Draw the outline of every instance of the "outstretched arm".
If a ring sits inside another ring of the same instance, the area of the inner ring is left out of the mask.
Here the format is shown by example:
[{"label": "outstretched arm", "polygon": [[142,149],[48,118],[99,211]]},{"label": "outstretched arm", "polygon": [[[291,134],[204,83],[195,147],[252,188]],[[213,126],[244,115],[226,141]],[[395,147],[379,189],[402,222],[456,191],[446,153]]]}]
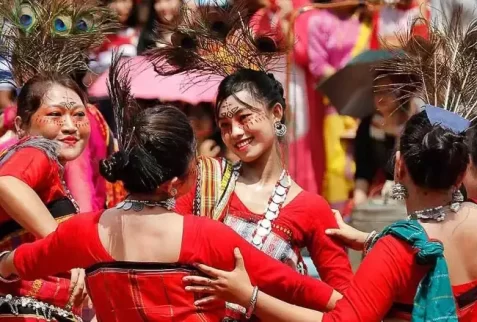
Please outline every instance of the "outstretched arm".
[{"label": "outstretched arm", "polygon": [[[333,308],[336,302],[342,296],[330,286],[319,280],[300,274],[288,266],[264,253],[249,243],[230,228],[218,222],[207,222],[207,226],[201,228],[204,232],[209,231],[214,233],[204,236],[205,243],[209,243],[207,256],[209,265],[226,269],[232,269],[233,265],[232,250],[237,247],[240,249],[245,259],[245,265],[246,269],[250,274],[251,283],[258,286],[261,290],[282,300],[302,306],[319,310],[328,310]],[[200,281],[201,277],[188,277],[186,280],[193,282]],[[191,290],[200,291],[197,288]]]},{"label": "outstretched arm", "polygon": [[[343,299],[338,302],[335,309],[328,313],[323,313],[306,309],[285,303],[262,292],[258,294],[255,313],[259,318],[269,321],[286,321],[290,322],[317,321],[335,322],[342,321],[381,321],[390,309],[397,295],[408,290],[415,290],[421,280],[427,272],[428,267],[418,265],[414,259],[415,251],[408,245],[390,236],[387,236],[378,241],[370,253],[363,261]],[[198,266],[202,271],[214,279],[204,285],[204,291],[228,301],[234,302],[246,307],[250,306],[254,283],[249,282],[242,256],[236,254],[237,263],[234,271],[226,272],[202,265]]]}]

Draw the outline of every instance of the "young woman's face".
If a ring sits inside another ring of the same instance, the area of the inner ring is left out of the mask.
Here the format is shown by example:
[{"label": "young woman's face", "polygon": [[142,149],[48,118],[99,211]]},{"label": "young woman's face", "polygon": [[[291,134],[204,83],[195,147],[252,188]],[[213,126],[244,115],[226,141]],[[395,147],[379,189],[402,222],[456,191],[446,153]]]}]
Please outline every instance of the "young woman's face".
[{"label": "young woman's face", "polygon": [[181,0],[155,0],[154,5],[154,9],[157,15],[162,21],[166,22],[170,22],[172,21],[178,16],[181,4]]},{"label": "young woman's face", "polygon": [[32,115],[29,127],[25,130],[26,134],[34,136],[42,136],[48,139],[54,140],[60,144],[60,160],[65,162],[76,159],[83,151],[90,135],[90,124],[86,112],[86,108],[77,93],[70,89],[59,85],[52,85],[45,94],[41,105],[36,112]]},{"label": "young woman's face", "polygon": [[[267,107],[253,98],[247,91],[241,91],[229,97],[221,104],[218,116],[218,125],[221,131],[222,138],[227,148],[240,158],[244,162],[251,162],[260,157],[263,153],[271,148],[276,141],[276,137],[274,129],[275,116],[271,113],[267,111]],[[253,110],[244,105],[240,101],[252,106]]]},{"label": "young woman's face", "polygon": [[374,103],[377,110],[384,115],[387,116],[394,112],[399,108],[399,104],[397,100],[397,95],[390,86],[394,83],[389,78],[385,77],[377,80],[374,85],[375,87],[374,94]]},{"label": "young woman's face", "polygon": [[131,14],[134,4],[133,0],[116,0],[111,2],[110,7],[112,9],[117,12],[119,22],[122,24],[126,23],[126,22]]}]

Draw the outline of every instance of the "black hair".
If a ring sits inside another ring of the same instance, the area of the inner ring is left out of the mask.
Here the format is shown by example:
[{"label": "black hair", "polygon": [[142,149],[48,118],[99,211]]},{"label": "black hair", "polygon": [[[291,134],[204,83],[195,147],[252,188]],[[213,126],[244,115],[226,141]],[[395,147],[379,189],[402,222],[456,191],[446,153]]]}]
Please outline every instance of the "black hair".
[{"label": "black hair", "polygon": [[137,115],[133,125],[134,129],[130,147],[127,153],[121,151],[115,153],[109,158],[100,162],[100,173],[107,180],[111,182],[122,181],[126,190],[132,193],[152,193],[162,184],[176,177],[182,178],[188,175],[191,162],[195,156],[195,141],[193,131],[185,114],[175,107],[166,105],[161,105],[144,110]]},{"label": "black hair", "polygon": [[410,118],[406,124],[402,135],[400,139],[400,145],[399,149],[402,157],[413,181],[416,185],[425,188],[439,190],[443,190],[448,189],[455,185],[459,177],[466,171],[469,160],[465,132],[457,133],[438,124],[432,125],[428,119],[426,111],[421,111]]},{"label": "black hair", "polygon": [[[219,86],[216,102],[215,114],[216,118],[218,117],[221,105],[228,97],[232,96],[241,91],[245,90],[251,94],[253,98],[264,103],[270,109],[278,103],[283,107],[283,115],[281,123],[285,125],[286,117],[285,119],[286,102],[284,96],[284,90],[282,84],[277,80],[275,78],[273,74],[249,69],[239,69],[239,70],[223,79]],[[246,105],[244,102],[240,102]]]},{"label": "black hair", "polygon": [[59,85],[67,88],[77,93],[85,107],[87,103],[86,95],[72,77],[55,74],[37,74],[27,81],[22,88],[17,99],[17,115],[21,118],[24,125],[29,125],[33,114],[39,109],[42,104],[44,96],[53,85]]},{"label": "black hair", "polygon": [[466,132],[467,145],[468,147],[471,161],[474,166],[477,167],[477,120],[474,120],[469,128]]}]

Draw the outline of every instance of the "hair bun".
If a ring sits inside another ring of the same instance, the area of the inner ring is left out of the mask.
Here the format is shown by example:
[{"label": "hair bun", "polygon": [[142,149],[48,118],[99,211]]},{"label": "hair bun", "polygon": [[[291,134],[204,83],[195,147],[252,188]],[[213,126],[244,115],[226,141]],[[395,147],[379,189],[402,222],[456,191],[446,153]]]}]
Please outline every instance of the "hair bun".
[{"label": "hair bun", "polygon": [[103,177],[108,181],[113,183],[121,179],[123,172],[128,163],[128,157],[123,151],[119,151],[114,153],[108,158],[100,161],[100,172]]},{"label": "hair bun", "polygon": [[[466,166],[468,161],[468,151],[465,140],[465,135],[456,133],[440,126],[436,126],[423,137],[420,149],[421,161],[427,165],[427,175],[425,181],[428,186],[444,189],[454,184],[455,179]],[[444,175],[444,173],[449,174],[453,175]]]}]

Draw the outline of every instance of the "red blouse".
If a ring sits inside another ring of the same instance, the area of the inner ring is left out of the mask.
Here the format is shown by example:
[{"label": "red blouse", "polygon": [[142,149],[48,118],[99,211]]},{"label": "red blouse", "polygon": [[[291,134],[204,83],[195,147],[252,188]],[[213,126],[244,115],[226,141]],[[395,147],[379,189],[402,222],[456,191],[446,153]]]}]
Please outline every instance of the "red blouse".
[{"label": "red blouse", "polygon": [[[272,232],[269,236],[269,247],[264,246],[263,251],[269,255],[284,262],[297,269],[295,260],[299,260],[300,250],[306,246],[322,280],[340,292],[344,292],[348,286],[353,275],[348,257],[344,249],[325,234],[325,229],[338,227],[330,207],[324,199],[318,195],[303,191],[281,209],[278,218],[273,221]],[[232,193],[225,217],[220,219],[247,240],[259,220],[263,218],[263,214],[257,214],[250,211],[242,202],[235,193]],[[176,211],[185,214],[191,214],[195,189],[191,189],[191,192],[177,200]]]},{"label": "red blouse", "polygon": [[[50,158],[44,151],[34,147],[25,147],[18,150],[0,166],[0,177],[9,176],[14,177],[22,181],[33,189],[44,203],[48,204],[52,201],[66,196],[59,174],[61,172],[58,163]],[[0,208],[0,225],[12,219],[4,210]]]},{"label": "red blouse", "polygon": [[[60,176],[61,170],[59,164],[45,152],[39,148],[33,147],[22,147],[17,150],[9,152],[11,156],[7,155],[4,162],[0,165],[0,176],[7,176],[14,177],[22,181],[32,188],[46,205],[50,204],[53,201],[67,198]],[[69,299],[69,286],[70,284],[69,273],[60,275],[46,277],[47,275],[41,276],[44,278],[30,281],[23,280],[13,283],[0,283],[0,294],[4,295],[9,294],[16,296],[28,296],[58,307],[65,307]],[[15,222],[11,218],[1,207],[0,210],[0,251],[12,250],[24,243],[31,242],[35,240],[33,235],[25,231]],[[64,220],[70,216],[65,216],[56,220]]]},{"label": "red blouse", "polygon": [[[409,307],[412,303],[419,283],[430,267],[417,264],[415,260],[415,251],[410,245],[391,236],[385,236],[377,242],[373,249],[362,262],[343,299],[339,301],[335,309],[324,315],[323,322],[351,321],[362,322],[380,321],[385,317],[390,317],[410,320],[410,314],[403,313],[402,307]],[[477,321],[477,306],[475,302],[458,309],[459,321],[464,322]],[[475,286],[476,282],[453,287],[455,297]]]},{"label": "red blouse", "polygon": [[[323,311],[332,294],[332,288],[318,280],[298,274],[290,268],[262,253],[223,224],[204,218],[192,216],[184,216],[183,236],[179,264],[184,265],[192,265],[199,262],[224,270],[233,270],[235,263],[233,248],[240,247],[246,266],[253,284],[258,286],[264,291],[285,301],[298,305]],[[143,319],[152,320],[165,317],[180,316],[182,321],[199,321],[198,316],[205,318],[200,321],[218,321],[224,314],[224,305],[218,309],[200,312],[193,306],[193,297],[184,290],[181,279],[183,275],[189,273],[173,270],[176,275],[168,279],[160,278],[166,273],[151,271],[148,276],[142,276],[140,280],[134,277],[137,272],[133,267],[145,264],[129,262],[131,269],[121,270],[114,274],[90,269],[87,278],[88,289],[96,308],[99,321],[133,321]],[[102,212],[78,215],[60,225],[56,231],[42,240],[20,246],[15,252],[14,263],[21,277],[27,279],[31,279],[78,267],[90,267],[98,263],[125,264],[115,261],[101,244],[98,233],[98,224]],[[134,278],[127,278],[126,273],[132,273]],[[101,278],[95,278],[96,274],[102,274]]]}]

